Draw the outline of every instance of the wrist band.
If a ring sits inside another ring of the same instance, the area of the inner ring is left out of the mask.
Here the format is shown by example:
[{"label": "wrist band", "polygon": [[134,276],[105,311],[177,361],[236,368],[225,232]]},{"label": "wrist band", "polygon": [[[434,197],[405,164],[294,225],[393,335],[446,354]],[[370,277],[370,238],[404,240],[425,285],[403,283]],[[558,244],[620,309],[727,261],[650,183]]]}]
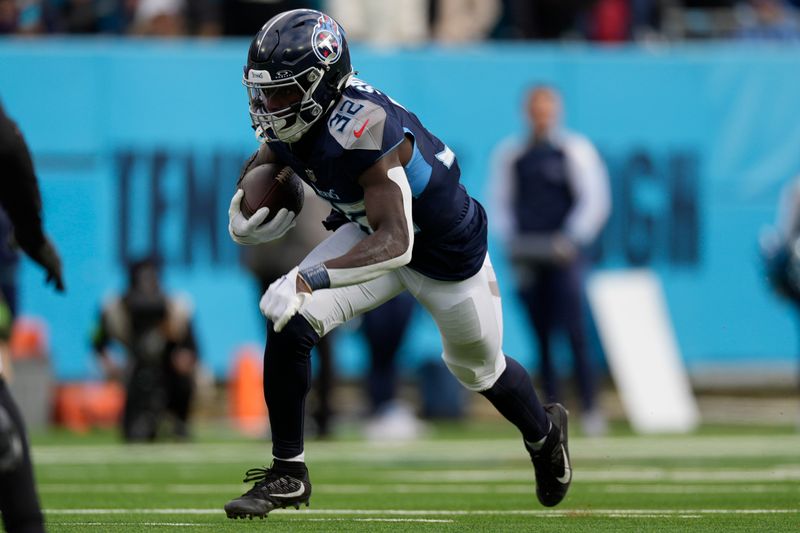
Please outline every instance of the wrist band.
[{"label": "wrist band", "polygon": [[299,272],[299,273],[313,291],[313,290],[330,288],[330,279],[327,268],[321,263],[304,269]]}]

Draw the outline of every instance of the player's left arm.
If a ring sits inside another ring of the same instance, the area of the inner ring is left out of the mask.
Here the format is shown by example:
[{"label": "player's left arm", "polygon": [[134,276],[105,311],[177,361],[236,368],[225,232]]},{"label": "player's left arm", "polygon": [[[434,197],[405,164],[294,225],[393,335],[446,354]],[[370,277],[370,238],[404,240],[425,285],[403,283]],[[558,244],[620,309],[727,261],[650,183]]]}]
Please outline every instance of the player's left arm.
[{"label": "player's left arm", "polygon": [[14,233],[17,241],[22,249],[47,272],[46,283],[53,283],[57,291],[61,292],[65,290],[60,257],[54,244],[49,240],[44,232],[42,221],[42,203],[37,179],[28,146],[22,134],[14,122],[4,114],[0,107],[0,167],[4,172],[3,184],[0,188],[0,204],[6,211],[14,226]]},{"label": "player's left arm", "polygon": [[410,141],[405,140],[398,149],[393,150],[377,161],[360,176],[359,182],[364,190],[365,205],[367,220],[373,232],[343,255],[305,269],[300,272],[298,287],[303,287],[303,282],[311,289],[347,286],[368,281],[410,263],[414,240],[411,192],[401,160],[409,149]]}]

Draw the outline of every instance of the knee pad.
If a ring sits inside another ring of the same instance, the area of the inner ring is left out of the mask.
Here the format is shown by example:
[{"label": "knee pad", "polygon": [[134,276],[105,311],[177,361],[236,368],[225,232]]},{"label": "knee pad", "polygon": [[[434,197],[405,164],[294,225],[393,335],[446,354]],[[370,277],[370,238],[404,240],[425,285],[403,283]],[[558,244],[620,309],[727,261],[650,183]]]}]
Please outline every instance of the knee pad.
[{"label": "knee pad", "polygon": [[456,355],[443,352],[442,358],[450,371],[464,387],[471,391],[480,392],[491,388],[505,370],[506,366],[505,355],[499,351],[494,357],[485,358],[471,357],[465,357],[461,354]]}]

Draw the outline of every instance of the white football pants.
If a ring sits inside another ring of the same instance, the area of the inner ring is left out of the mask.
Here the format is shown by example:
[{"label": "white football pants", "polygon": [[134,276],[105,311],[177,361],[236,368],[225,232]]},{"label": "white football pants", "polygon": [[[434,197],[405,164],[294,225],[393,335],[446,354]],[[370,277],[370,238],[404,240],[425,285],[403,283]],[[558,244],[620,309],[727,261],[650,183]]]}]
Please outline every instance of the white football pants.
[{"label": "white football pants", "polygon": [[[307,320],[321,338],[341,324],[360,314],[379,306],[405,290],[409,291],[433,317],[438,327],[443,343],[443,359],[452,373],[467,388],[476,392],[490,389],[505,369],[505,358],[502,351],[502,315],[500,297],[495,274],[487,253],[482,269],[469,279],[456,282],[431,279],[407,267],[402,267],[378,278],[356,285],[314,291],[313,296],[299,311]],[[300,265],[301,269],[344,254],[367,235],[354,222],[343,226],[312,250]]]}]

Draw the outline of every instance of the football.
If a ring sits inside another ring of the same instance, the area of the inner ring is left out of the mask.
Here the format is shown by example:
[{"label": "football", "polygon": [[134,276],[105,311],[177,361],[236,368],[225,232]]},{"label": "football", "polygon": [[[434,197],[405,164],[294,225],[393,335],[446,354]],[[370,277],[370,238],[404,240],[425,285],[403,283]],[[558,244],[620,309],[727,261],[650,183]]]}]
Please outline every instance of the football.
[{"label": "football", "polygon": [[263,164],[250,169],[243,177],[239,184],[244,193],[240,207],[242,214],[248,219],[263,206],[269,208],[269,213],[264,222],[271,220],[283,207],[297,215],[303,207],[304,195],[302,182],[290,167],[278,164]]}]

